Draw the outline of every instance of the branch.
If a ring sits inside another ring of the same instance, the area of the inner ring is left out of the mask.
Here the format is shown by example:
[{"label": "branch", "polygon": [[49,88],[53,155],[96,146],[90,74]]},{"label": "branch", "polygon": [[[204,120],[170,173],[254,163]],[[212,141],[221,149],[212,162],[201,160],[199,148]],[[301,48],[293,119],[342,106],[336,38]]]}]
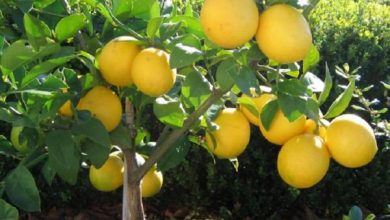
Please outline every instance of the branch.
[{"label": "branch", "polygon": [[156,149],[150,156],[146,162],[130,176],[130,182],[135,182],[140,181],[147,172],[158,160],[158,159],[162,157],[177,140],[189,130],[198,119],[201,116],[208,110],[210,106],[223,96],[225,92],[221,90],[217,89],[213,93],[203,104],[186,119],[182,128],[173,130],[160,142],[162,143],[157,143]]}]

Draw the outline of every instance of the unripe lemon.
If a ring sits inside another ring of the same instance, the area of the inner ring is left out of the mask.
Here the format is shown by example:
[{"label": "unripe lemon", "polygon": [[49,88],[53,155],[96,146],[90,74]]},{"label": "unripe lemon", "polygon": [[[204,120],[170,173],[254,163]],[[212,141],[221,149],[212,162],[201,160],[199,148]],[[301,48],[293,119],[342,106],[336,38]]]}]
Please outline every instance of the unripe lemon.
[{"label": "unripe lemon", "polygon": [[[302,133],[304,130],[306,117],[303,115],[294,121],[290,122],[287,117],[286,118],[281,110],[277,110],[274,117],[268,130],[267,131],[259,119],[259,127],[262,134],[268,141],[274,144],[281,145],[291,138]],[[258,99],[258,108],[260,115],[265,106],[271,101],[277,98],[274,94],[262,94]]]},{"label": "unripe lemon", "polygon": [[356,115],[350,114],[345,114],[334,118],[327,129],[326,142],[332,157],[340,164],[349,168],[355,168],[363,166],[369,163],[374,157],[378,149],[374,133],[369,124],[363,119]]},{"label": "unripe lemon", "polygon": [[[265,105],[267,103],[271,100],[276,99],[276,98],[277,97],[272,94],[264,94],[258,97],[251,97],[251,99],[254,103],[259,114],[261,113],[260,111]],[[260,115],[255,115],[250,112],[245,106],[241,105],[240,104],[240,109],[247,119],[253,124],[259,126],[259,119]],[[243,94],[243,97],[248,97],[247,95]]]},{"label": "unripe lemon", "polygon": [[147,198],[147,197],[151,197],[158,193],[161,190],[163,182],[163,175],[161,171],[157,171],[155,167],[152,167],[146,174],[142,179],[141,184],[141,189],[142,197]]},{"label": "unripe lemon", "polygon": [[114,39],[104,46],[98,58],[99,68],[103,78],[109,83],[116,86],[127,86],[132,84],[134,82],[132,80],[131,69],[134,58],[141,50],[141,48],[137,44],[135,39],[131,37],[126,36],[122,36]]},{"label": "unripe lemon", "polygon": [[297,188],[308,188],[318,183],[326,174],[328,170],[330,161],[330,155],[321,138],[312,134],[302,134],[292,138],[283,145],[278,155],[277,164],[278,173],[285,182],[290,185]]},{"label": "unripe lemon", "polygon": [[309,25],[305,18],[297,9],[285,4],[278,4],[270,7],[260,15],[259,24],[256,36],[257,43],[260,49],[267,57],[276,61],[282,64],[292,63],[303,59],[311,48],[312,44],[312,37]]},{"label": "unripe lemon", "polygon": [[92,165],[89,171],[89,178],[91,183],[97,190],[106,192],[115,190],[120,187],[123,183],[123,175],[124,165],[122,159],[118,156],[114,155],[110,155],[106,162],[98,169]]},{"label": "unripe lemon", "polygon": [[218,129],[211,133],[215,141],[215,146],[213,140],[210,134],[206,134],[206,142],[210,151],[214,153],[217,157],[222,158],[234,158],[240,155],[246,148],[249,142],[250,136],[250,125],[248,121],[245,117],[241,112],[234,108],[226,108],[220,112],[214,121],[214,123],[218,125]]},{"label": "unripe lemon", "polygon": [[71,107],[71,102],[72,101],[68,100],[60,107],[59,112],[60,114],[67,117],[72,117],[73,115],[73,113]]},{"label": "unripe lemon", "polygon": [[258,10],[254,0],[205,0],[200,13],[200,19],[203,30],[208,39],[217,45],[224,48],[233,48],[241,46],[250,40],[255,35],[258,25]]},{"label": "unripe lemon", "polygon": [[153,48],[148,48],[141,51],[135,58],[133,62],[132,71],[132,75],[134,83],[141,92],[145,94],[150,96],[155,97],[162,95],[169,91],[173,86],[175,82],[176,78],[176,70],[171,68],[169,62],[169,55],[164,51],[159,49]]},{"label": "unripe lemon", "polygon": [[77,110],[89,110],[93,116],[100,120],[105,127],[107,131],[111,131],[116,128],[119,124],[121,120],[122,114],[122,106],[119,98],[114,92],[107,88],[102,86],[96,86],[89,91],[85,96],[81,98],[77,106]]},{"label": "unripe lemon", "polygon": [[29,150],[28,144],[27,140],[22,140],[20,139],[20,135],[23,130],[24,127],[22,126],[13,126],[11,130],[11,142],[15,148],[16,149],[20,152],[23,153],[27,153]]}]

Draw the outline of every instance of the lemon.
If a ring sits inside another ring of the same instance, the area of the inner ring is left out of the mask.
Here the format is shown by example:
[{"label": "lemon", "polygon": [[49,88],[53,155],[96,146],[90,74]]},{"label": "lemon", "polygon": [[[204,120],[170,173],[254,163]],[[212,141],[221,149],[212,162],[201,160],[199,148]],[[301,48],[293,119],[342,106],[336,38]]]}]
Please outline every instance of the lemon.
[{"label": "lemon", "polygon": [[205,0],[200,13],[200,21],[205,34],[211,42],[223,48],[233,48],[241,46],[250,40],[256,33],[258,22],[259,13],[254,0]]},{"label": "lemon", "polygon": [[168,92],[173,86],[175,82],[176,78],[176,70],[171,68],[169,62],[169,55],[164,51],[159,49],[153,48],[148,48],[141,51],[135,58],[133,62],[132,69],[132,75],[134,83],[141,92],[145,94],[150,96],[155,97],[162,95]]},{"label": "lemon", "polygon": [[[210,151],[214,153],[217,157],[222,158],[234,158],[240,155],[246,148],[249,142],[250,136],[250,126],[248,121],[242,113],[235,108],[226,108],[220,112],[214,121],[218,128],[210,134],[206,134],[206,142]],[[214,146],[213,138],[216,141]]]},{"label": "lemon", "polygon": [[97,190],[107,192],[115,190],[120,187],[123,183],[123,175],[124,165],[122,159],[118,156],[114,155],[110,155],[106,162],[104,163],[102,167],[98,168],[92,165],[89,171],[89,178],[91,183]]},{"label": "lemon", "polygon": [[107,88],[102,86],[96,86],[89,91],[85,96],[81,98],[76,108],[79,110],[86,110],[90,111],[93,116],[100,120],[105,127],[107,131],[111,131],[116,128],[119,124],[121,120],[122,114],[122,106],[119,98],[114,92]]},{"label": "lemon", "polygon": [[11,130],[11,142],[15,148],[16,149],[20,152],[25,153],[27,153],[29,150],[28,144],[27,140],[22,140],[20,139],[20,135],[23,130],[24,127],[22,126],[13,126]]},{"label": "lemon", "polygon": [[351,114],[345,114],[340,116],[339,116],[332,120],[327,130],[326,139],[326,143],[333,158],[340,164],[349,168],[355,168],[363,166],[369,163],[374,157],[378,149],[377,144],[373,130],[367,122],[359,116]]},{"label": "lemon", "polygon": [[259,24],[256,36],[257,43],[261,51],[269,58],[276,61],[281,64],[292,63],[304,59],[304,58],[312,46],[312,34],[308,23],[305,18],[297,9],[285,4],[277,4],[270,7],[260,15]]},{"label": "lemon", "polygon": [[277,162],[277,167],[280,177],[288,184],[297,188],[308,188],[313,186],[319,182],[326,174],[328,170],[330,161],[330,155],[321,137],[310,134],[301,134],[290,139],[283,145],[278,155]]},{"label": "lemon", "polygon": [[158,193],[161,190],[163,182],[163,175],[161,171],[157,171],[154,165],[146,174],[142,179],[141,184],[141,189],[142,197],[147,198],[147,197],[151,197]]},{"label": "lemon", "polygon": [[[306,119],[305,123],[304,132],[304,133],[308,133],[315,134],[315,131],[317,126],[316,122],[312,119]],[[319,128],[319,136],[324,139],[326,138],[326,128],[324,126],[320,125]]]},{"label": "lemon", "polygon": [[122,36],[112,40],[104,46],[98,58],[99,68],[103,78],[109,83],[116,86],[127,86],[133,84],[131,73],[131,69],[134,58],[142,49],[137,45],[137,42],[134,38],[126,36]]},{"label": "lemon", "polygon": [[73,113],[71,107],[71,102],[72,101],[68,100],[60,107],[59,112],[60,114],[67,117],[72,117],[73,115]]}]

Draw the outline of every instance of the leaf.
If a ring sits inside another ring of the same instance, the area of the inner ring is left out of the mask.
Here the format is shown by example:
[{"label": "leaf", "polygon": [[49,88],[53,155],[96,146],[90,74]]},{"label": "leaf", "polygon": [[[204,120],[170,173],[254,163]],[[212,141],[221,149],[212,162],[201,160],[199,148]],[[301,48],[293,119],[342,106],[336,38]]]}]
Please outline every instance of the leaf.
[{"label": "leaf", "polygon": [[225,90],[230,90],[230,89],[234,84],[235,83],[231,74],[234,74],[234,72],[238,72],[239,70],[239,66],[237,62],[236,62],[234,58],[230,58],[225,60],[220,63],[217,69],[216,76],[216,80],[222,90],[227,91]]},{"label": "leaf", "polygon": [[41,172],[43,175],[46,181],[49,185],[51,185],[53,180],[54,180],[55,174],[56,176],[56,171],[52,168],[49,161],[47,160],[43,166],[41,170]]},{"label": "leaf", "polygon": [[253,72],[253,70],[248,67],[244,66],[237,72],[230,71],[229,73],[232,78],[239,89],[244,93],[248,95],[251,95],[251,89],[253,89],[254,88],[257,93],[260,93],[258,80]]},{"label": "leaf", "polygon": [[186,79],[184,80],[181,92],[183,97],[184,97],[196,108],[202,104],[210,95],[212,90],[212,87],[209,81],[200,73],[196,70],[194,70],[187,74]]},{"label": "leaf", "polygon": [[[130,147],[131,145],[130,135],[130,131],[121,124],[114,129],[114,130],[110,132],[110,137],[112,145],[115,145],[123,147]],[[137,133],[138,135],[138,132]]]},{"label": "leaf", "polygon": [[355,206],[354,206],[350,209],[349,214],[349,218],[352,220],[363,220],[363,215],[362,211],[359,207]]},{"label": "leaf", "polygon": [[27,41],[23,40],[18,40],[13,43],[7,48],[5,50],[2,57],[1,58],[1,65],[6,68],[12,71],[25,64],[33,60],[32,58],[33,58],[34,53],[32,48],[28,45],[26,45]]},{"label": "leaf", "polygon": [[51,167],[53,167],[60,177],[64,180],[70,184],[74,185],[77,181],[77,177],[80,165],[80,153],[76,145],[73,140],[70,132],[68,131],[57,130],[49,133],[46,137],[46,143],[48,147],[49,155],[49,162]]},{"label": "leaf", "polygon": [[260,114],[260,119],[262,123],[262,124],[266,130],[270,130],[269,129],[276,114],[279,109],[278,102],[277,100],[273,100],[269,102],[268,102],[263,108]]},{"label": "leaf", "polygon": [[182,105],[179,101],[175,100],[171,101],[168,101],[161,97],[156,99],[153,105],[153,111],[156,116],[162,123],[176,127],[182,127],[183,125],[186,114],[184,109]]},{"label": "leaf", "polygon": [[160,33],[160,38],[164,40],[169,38],[176,34],[177,34],[178,30],[182,27],[183,23],[179,21],[180,22],[172,22],[162,23],[159,29]]},{"label": "leaf", "polygon": [[11,202],[19,208],[25,211],[29,212],[33,212],[40,211],[41,200],[40,199],[39,192],[34,179],[31,173],[25,166],[19,166],[9,173],[5,180],[5,189],[7,196]]},{"label": "leaf", "polygon": [[26,86],[34,80],[40,75],[48,72],[55,68],[64,64],[78,56],[74,55],[70,55],[72,56],[61,57],[48,60],[37,65],[32,68],[24,78],[23,78],[21,87],[25,87]]},{"label": "leaf", "polygon": [[163,172],[164,172],[175,167],[181,163],[185,158],[188,153],[191,146],[191,144],[188,140],[187,138],[183,137],[170,147],[168,151],[158,160],[157,164],[157,168]]},{"label": "leaf", "polygon": [[55,28],[55,31],[57,39],[61,42],[76,35],[77,32],[85,27],[86,23],[86,19],[85,15],[80,13],[76,13],[63,18],[58,22]]},{"label": "leaf", "polygon": [[313,44],[303,61],[303,70],[304,74],[306,72],[312,67],[317,64],[320,60],[320,54],[317,48],[316,48]]},{"label": "leaf", "polygon": [[189,33],[191,33],[197,36],[198,38],[202,39],[206,38],[205,37],[202,27],[198,18],[192,16],[178,15],[173,17],[170,20],[170,22],[176,23],[180,22],[182,23],[182,27],[184,27],[186,32]]},{"label": "leaf", "polygon": [[17,7],[24,13],[26,13],[31,10],[32,6],[34,1],[32,0],[16,0],[14,1]]},{"label": "leaf", "polygon": [[149,38],[154,38],[158,33],[158,31],[160,27],[164,20],[164,18],[162,17],[156,17],[152,19],[148,22],[146,33]]},{"label": "leaf", "polygon": [[335,117],[339,115],[344,112],[347,108],[353,96],[353,94],[355,87],[355,79],[351,79],[351,80],[348,86],[344,92],[338,96],[336,100],[332,103],[324,117],[328,119],[331,118]]},{"label": "leaf", "polygon": [[312,93],[303,82],[297,79],[289,79],[279,83],[277,88],[278,90],[278,94],[280,93],[284,93],[293,96],[295,96],[300,97],[298,96],[307,97],[311,97]]},{"label": "leaf", "polygon": [[13,206],[8,203],[2,199],[0,199],[0,219],[5,220],[18,220],[19,218],[19,213],[17,209]]},{"label": "leaf", "polygon": [[195,62],[201,59],[203,55],[202,51],[199,50],[193,47],[184,45],[182,43],[178,43],[173,49],[171,53],[170,60],[170,64],[172,68],[181,68],[186,66],[191,65]]},{"label": "leaf", "polygon": [[88,137],[91,140],[96,143],[107,147],[108,149],[111,145],[111,141],[109,135],[104,126],[98,119],[92,117],[88,119],[90,120],[85,121],[81,121],[77,124],[74,125],[71,130],[74,135],[80,135]]},{"label": "leaf", "polygon": [[290,122],[292,122],[299,118],[302,114],[304,109],[305,109],[306,103],[305,99],[302,98],[298,96],[294,96],[284,93],[278,93],[278,100],[279,106],[285,117],[287,117]]},{"label": "leaf", "polygon": [[140,18],[146,21],[148,21],[152,18],[161,16],[160,15],[160,8],[159,1],[157,0],[133,0],[132,2],[133,6],[132,7],[131,14],[129,15],[136,17],[136,18]]},{"label": "leaf", "polygon": [[304,76],[304,78],[300,80],[312,91],[315,92],[321,92],[324,90],[325,86],[323,81],[311,72],[307,72]]},{"label": "leaf", "polygon": [[325,86],[319,97],[319,101],[318,101],[320,106],[326,101],[329,95],[333,85],[332,77],[331,77],[329,69],[327,64],[326,63],[325,70],[326,75],[325,78]]},{"label": "leaf", "polygon": [[259,113],[255,103],[254,102],[250,97],[241,97],[239,98],[238,99],[238,104],[239,102],[240,106],[242,106],[249,110],[254,116],[257,116],[261,113]]},{"label": "leaf", "polygon": [[86,158],[90,160],[92,164],[93,165],[97,168],[100,168],[105,162],[108,159],[110,151],[110,146],[99,144],[101,143],[91,142],[93,141],[88,141],[84,143]]},{"label": "leaf", "polygon": [[35,17],[31,15],[26,13],[23,18],[25,30],[29,41],[34,48],[38,48],[43,45],[47,44],[46,38],[50,38],[51,36],[51,31],[49,27],[42,21]]},{"label": "leaf", "polygon": [[386,82],[381,81],[381,83],[384,87],[385,89],[390,90],[390,84],[384,83]]}]

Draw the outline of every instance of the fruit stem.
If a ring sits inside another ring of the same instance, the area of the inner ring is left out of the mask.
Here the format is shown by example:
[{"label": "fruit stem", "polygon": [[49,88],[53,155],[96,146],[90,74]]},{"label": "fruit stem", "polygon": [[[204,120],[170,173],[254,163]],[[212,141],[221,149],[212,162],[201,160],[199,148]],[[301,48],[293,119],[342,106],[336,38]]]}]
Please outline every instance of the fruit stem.
[{"label": "fruit stem", "polygon": [[198,119],[201,116],[208,110],[210,106],[223,96],[226,92],[230,90],[230,88],[225,91],[218,89],[214,90],[212,94],[208,99],[204,101],[200,107],[196,110],[186,119],[182,128],[178,129],[174,129],[162,140],[157,144],[155,149],[146,162],[133,173],[130,176],[130,183],[139,182],[142,178],[147,172],[158,160],[160,158],[164,155],[175,142],[187,132]]}]

